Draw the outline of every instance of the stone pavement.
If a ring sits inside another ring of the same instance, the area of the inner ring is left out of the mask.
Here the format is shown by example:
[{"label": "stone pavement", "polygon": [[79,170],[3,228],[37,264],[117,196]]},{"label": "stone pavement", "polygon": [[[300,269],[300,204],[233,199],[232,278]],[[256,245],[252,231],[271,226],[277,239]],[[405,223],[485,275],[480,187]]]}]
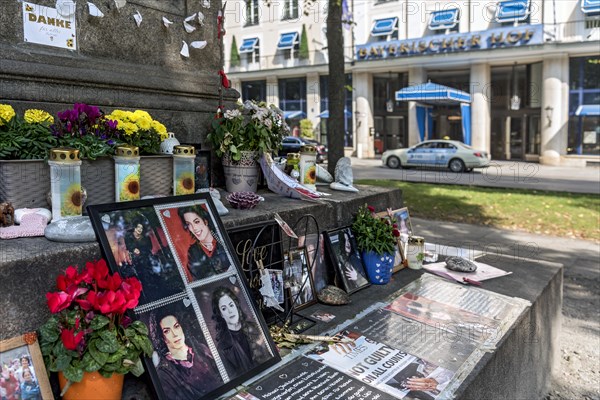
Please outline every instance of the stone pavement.
[{"label": "stone pavement", "polygon": [[417,218],[411,218],[414,233],[425,237],[426,242],[484,251],[489,254],[556,262],[564,265],[563,305],[562,330],[560,336],[561,357],[559,369],[553,378],[551,392],[546,399],[600,399],[600,393],[600,312],[600,243],[589,241],[531,234],[526,232],[512,231],[473,225],[424,220]]}]

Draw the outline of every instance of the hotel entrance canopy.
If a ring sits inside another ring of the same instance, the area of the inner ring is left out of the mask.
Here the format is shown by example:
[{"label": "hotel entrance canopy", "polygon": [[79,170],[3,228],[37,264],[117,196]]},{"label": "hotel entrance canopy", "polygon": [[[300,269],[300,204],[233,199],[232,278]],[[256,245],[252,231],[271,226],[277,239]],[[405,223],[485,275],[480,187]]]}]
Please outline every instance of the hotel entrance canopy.
[{"label": "hotel entrance canopy", "polygon": [[432,106],[439,105],[458,105],[461,109],[463,141],[467,145],[471,145],[471,94],[462,91],[442,85],[429,82],[425,84],[415,85],[404,88],[395,93],[395,101],[414,101],[422,104],[417,104],[417,122],[419,129],[420,140],[431,139],[433,131],[433,118],[431,114]]}]

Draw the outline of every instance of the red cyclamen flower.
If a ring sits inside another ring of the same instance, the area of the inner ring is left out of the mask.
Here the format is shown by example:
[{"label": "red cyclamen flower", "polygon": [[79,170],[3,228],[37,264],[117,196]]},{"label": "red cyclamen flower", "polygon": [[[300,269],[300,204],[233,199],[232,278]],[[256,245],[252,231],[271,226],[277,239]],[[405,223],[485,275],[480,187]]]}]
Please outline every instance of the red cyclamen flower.
[{"label": "red cyclamen flower", "polygon": [[65,348],[69,350],[76,350],[79,344],[83,339],[84,333],[82,332],[75,334],[75,329],[66,329],[66,328],[61,331],[61,339]]}]

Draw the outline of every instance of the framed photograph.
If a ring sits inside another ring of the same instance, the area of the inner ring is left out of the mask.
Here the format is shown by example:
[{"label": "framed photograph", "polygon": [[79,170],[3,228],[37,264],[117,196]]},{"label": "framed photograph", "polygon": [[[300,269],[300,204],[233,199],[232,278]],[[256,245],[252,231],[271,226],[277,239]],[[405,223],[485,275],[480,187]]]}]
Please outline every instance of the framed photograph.
[{"label": "framed photograph", "polygon": [[211,150],[202,150],[196,149],[195,166],[195,189],[207,188],[211,187]]},{"label": "framed photograph", "polygon": [[385,211],[377,213],[376,215],[383,218],[390,218],[392,222],[397,224],[400,232],[400,237],[397,238],[397,243],[395,253],[394,266],[393,271],[394,273],[405,267],[408,237],[412,234],[412,226],[410,220],[409,213],[407,208],[402,208],[389,212]]},{"label": "framed photograph", "polygon": [[35,332],[31,332],[13,338],[0,341],[0,388],[2,399],[53,400],[53,396],[44,363]]},{"label": "framed photograph", "polygon": [[104,240],[106,245],[105,252],[108,263],[114,272],[118,272],[124,277],[136,276],[141,282],[143,287],[140,299],[140,304],[150,303],[184,291],[185,286],[181,279],[177,264],[167,238],[167,233],[162,226],[157,213],[153,206],[114,209],[103,211],[100,217],[101,233],[99,237]]},{"label": "framed photograph", "polygon": [[275,296],[274,296],[276,300],[280,305],[284,304],[285,300],[285,295],[284,297],[285,289],[284,291],[283,270],[268,269],[266,270],[269,274],[272,288]]},{"label": "framed photograph", "polygon": [[216,280],[193,289],[201,314],[206,322],[211,342],[228,377],[238,381],[248,379],[261,370],[261,366],[274,364],[274,357],[277,351],[270,339],[270,335],[262,319],[253,307],[253,301],[249,294],[242,289],[242,280],[229,277]]},{"label": "framed photograph", "polygon": [[[283,296],[283,301],[278,303],[284,311],[271,307],[267,307],[260,292],[261,284],[259,268],[263,268],[270,272],[272,278],[279,270],[283,281],[283,257],[281,232],[278,224],[274,220],[266,223],[251,224],[234,228],[227,231],[229,238],[233,245],[234,253],[239,261],[245,276],[248,281],[253,298],[257,303],[265,319],[269,325],[284,321],[289,309],[289,305],[285,289],[278,293],[274,285],[273,288],[277,295]],[[271,280],[273,284],[279,282]]]},{"label": "framed photograph", "polygon": [[337,275],[345,291],[350,294],[370,285],[368,281],[362,260],[358,251],[353,233],[349,227],[342,228],[327,232],[325,236],[326,244],[332,263],[336,269]]},{"label": "framed photograph", "polygon": [[304,248],[291,250],[284,255],[284,287],[289,290],[290,301],[295,311],[299,310],[317,302],[317,297],[314,288],[314,284],[307,263],[307,259]]},{"label": "framed photograph", "polygon": [[[138,276],[142,284],[142,298],[130,317],[147,323],[154,349],[153,357],[143,360],[159,399],[212,399],[241,384],[244,380],[277,363],[280,359],[261,313],[256,306],[239,262],[209,194],[199,194],[90,206],[87,209],[103,253],[112,271]],[[218,287],[228,287],[228,315],[224,308],[220,321],[217,316],[221,306],[214,293]],[[236,352],[237,362],[235,372],[228,367],[230,352]],[[226,315],[232,327],[228,335],[222,337],[223,321]],[[245,350],[249,363],[238,353]]]},{"label": "framed photograph", "polygon": [[326,286],[330,283],[334,281],[334,272],[330,265],[329,260],[326,255],[324,234],[309,234],[304,236],[300,236],[298,242],[298,246],[306,248],[307,261],[308,267],[311,272],[315,288],[315,292],[318,293]]}]

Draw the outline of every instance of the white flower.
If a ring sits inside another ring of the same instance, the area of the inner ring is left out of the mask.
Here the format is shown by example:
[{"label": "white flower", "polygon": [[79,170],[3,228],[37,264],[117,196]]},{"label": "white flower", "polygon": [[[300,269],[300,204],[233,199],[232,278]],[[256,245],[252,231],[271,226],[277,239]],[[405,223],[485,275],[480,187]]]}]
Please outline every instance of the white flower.
[{"label": "white flower", "polygon": [[250,100],[246,100],[244,103],[244,108],[250,110],[258,111],[259,109],[259,108],[254,102]]},{"label": "white flower", "polygon": [[239,110],[235,109],[234,110],[230,110],[226,111],[224,117],[227,119],[234,119],[240,116],[241,116],[241,112]]},{"label": "white flower", "polygon": [[272,120],[268,118],[266,118],[263,122],[264,125],[269,129],[271,129],[273,124]]}]

